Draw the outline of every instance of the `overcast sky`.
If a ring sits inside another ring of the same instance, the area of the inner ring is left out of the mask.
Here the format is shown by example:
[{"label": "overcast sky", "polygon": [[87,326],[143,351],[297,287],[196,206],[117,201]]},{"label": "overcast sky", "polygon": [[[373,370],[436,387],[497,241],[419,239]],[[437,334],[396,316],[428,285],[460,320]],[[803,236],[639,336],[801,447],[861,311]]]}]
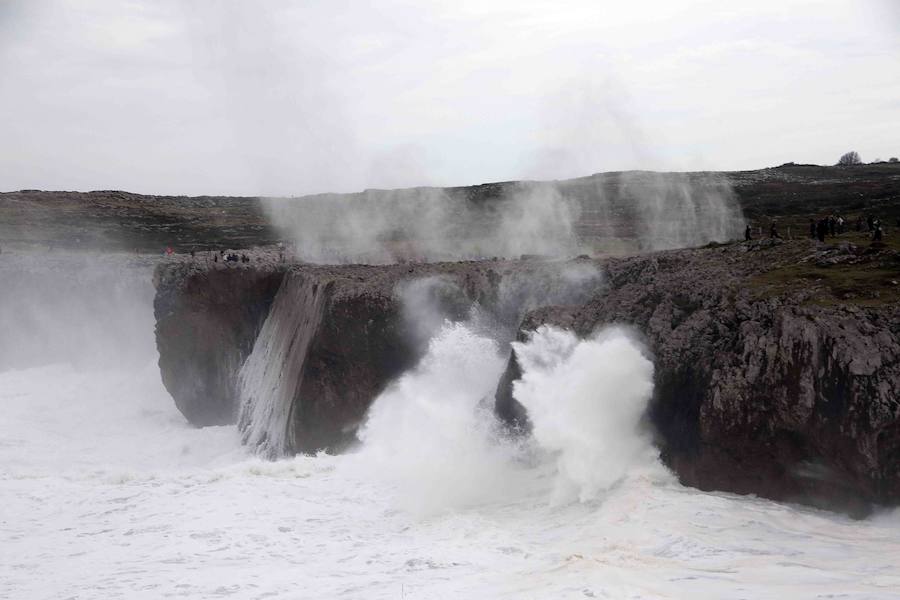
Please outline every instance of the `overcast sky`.
[{"label": "overcast sky", "polygon": [[900,0],[608,1],[515,0],[491,1],[183,1],[0,0],[0,191],[27,188],[80,190],[121,189],[147,193],[276,195],[419,185],[458,185],[523,178],[563,178],[620,169],[713,170],[761,168],[789,161],[831,164],[846,150],[856,149],[865,161],[900,155]]}]

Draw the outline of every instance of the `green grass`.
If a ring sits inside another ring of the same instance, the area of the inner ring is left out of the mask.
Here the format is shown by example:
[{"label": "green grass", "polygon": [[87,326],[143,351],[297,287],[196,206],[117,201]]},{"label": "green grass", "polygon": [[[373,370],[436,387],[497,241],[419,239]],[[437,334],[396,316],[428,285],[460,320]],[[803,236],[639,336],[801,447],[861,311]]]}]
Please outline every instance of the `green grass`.
[{"label": "green grass", "polygon": [[[900,262],[883,255],[859,256],[859,263],[818,266],[815,261],[780,265],[751,279],[751,285],[760,297],[778,296],[804,289],[814,291],[806,303],[814,305],[831,306],[845,304],[864,306],[882,306],[900,303]],[[840,236],[839,240],[847,240],[865,249],[870,243],[865,237],[854,233]],[[885,248],[900,250],[900,238],[885,239]]]}]

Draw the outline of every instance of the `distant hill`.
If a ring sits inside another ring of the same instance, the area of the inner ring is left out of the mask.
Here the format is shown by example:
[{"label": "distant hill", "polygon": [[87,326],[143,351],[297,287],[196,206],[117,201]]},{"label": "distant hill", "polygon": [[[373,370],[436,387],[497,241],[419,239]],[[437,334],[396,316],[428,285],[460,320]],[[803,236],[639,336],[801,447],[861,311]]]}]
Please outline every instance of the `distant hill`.
[{"label": "distant hill", "polygon": [[[580,178],[550,182],[502,182],[451,188],[413,188],[401,190],[368,190],[354,194],[330,194],[270,200],[283,207],[301,207],[305,201],[326,202],[330,199],[365,202],[395,198],[440,200],[443,195],[477,205],[489,205],[531,186],[551,186],[564,197],[576,200],[584,207],[578,225],[581,237],[600,236],[612,222],[628,236],[628,207],[638,195],[655,194],[663,200],[687,190],[703,189],[705,193],[734,194],[748,220],[763,227],[774,217],[783,226],[803,227],[810,217],[835,212],[854,218],[856,214],[872,212],[892,227],[900,215],[900,163],[880,163],[847,167],[788,164],[754,171],[666,173],[640,171],[600,173]],[[289,236],[270,222],[261,199],[253,197],[179,196],[149,196],[120,191],[73,192],[25,190],[0,194],[0,245],[158,252],[169,245],[178,250],[240,248],[289,241]],[[603,211],[594,210],[603,198]]]}]

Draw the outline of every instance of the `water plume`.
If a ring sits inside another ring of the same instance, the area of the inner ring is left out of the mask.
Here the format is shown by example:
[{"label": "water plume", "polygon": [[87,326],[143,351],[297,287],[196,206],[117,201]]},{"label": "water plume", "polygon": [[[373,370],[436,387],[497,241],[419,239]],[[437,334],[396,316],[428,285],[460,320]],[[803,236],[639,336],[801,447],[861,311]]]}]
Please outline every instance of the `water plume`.
[{"label": "water plume", "polygon": [[730,185],[724,178],[710,174],[690,177],[684,174],[643,172],[623,173],[620,191],[622,198],[633,205],[635,228],[642,250],[662,250],[698,246],[711,242],[724,242],[738,238],[743,228],[744,222],[739,203]]},{"label": "water plume", "polygon": [[314,263],[389,263],[401,261],[429,261],[510,258],[533,255],[562,258],[581,254],[670,249],[731,240],[740,236],[744,222],[739,204],[727,180],[710,174],[629,172],[599,174],[588,177],[556,182],[508,182],[461,188],[415,188],[403,190],[369,190],[356,194],[330,194],[290,199],[267,199],[262,202],[272,223],[291,242],[297,258]]},{"label": "water plume", "polygon": [[526,409],[532,425],[532,435],[537,446],[554,456],[558,474],[554,498],[560,502],[576,496],[581,502],[594,498],[620,481],[632,467],[657,463],[649,437],[641,428],[641,421],[652,393],[653,363],[643,355],[640,346],[621,328],[606,329],[588,339],[580,340],[571,332],[543,325],[525,342],[515,342],[513,346],[522,371],[522,378],[513,384],[513,395]]},{"label": "water plume", "polygon": [[370,409],[367,420],[358,434],[363,446],[355,458],[362,472],[373,473],[396,488],[398,498],[404,508],[424,515],[486,502],[507,492],[515,473],[511,466],[515,451],[514,446],[498,437],[490,401],[504,362],[496,343],[471,331],[465,324],[448,322],[432,340],[422,361],[378,397]]},{"label": "water plume", "polygon": [[424,359],[376,399],[358,435],[362,445],[353,458],[356,469],[391,485],[401,506],[422,516],[512,498],[547,483],[541,473],[552,473],[553,489],[544,489],[554,503],[593,500],[634,472],[665,473],[641,421],[652,391],[653,366],[640,347],[624,330],[614,327],[582,341],[571,332],[542,326],[526,341],[513,344],[524,375],[514,385],[514,397],[527,408],[533,427],[532,438],[515,440],[503,435],[492,409],[493,391],[505,364],[495,341],[474,331],[468,324],[447,322],[431,341]]},{"label": "water plume", "polygon": [[338,195],[332,194],[292,199],[267,199],[264,205],[271,220],[293,244],[294,251],[299,258],[313,263],[389,263],[407,260],[428,261],[518,257],[523,254],[566,256],[578,254],[581,249],[573,228],[579,216],[577,203],[565,197],[551,184],[525,183],[500,184],[484,193],[497,194],[485,199],[469,188],[442,189],[436,188],[416,188],[404,190],[368,190],[359,194]]}]

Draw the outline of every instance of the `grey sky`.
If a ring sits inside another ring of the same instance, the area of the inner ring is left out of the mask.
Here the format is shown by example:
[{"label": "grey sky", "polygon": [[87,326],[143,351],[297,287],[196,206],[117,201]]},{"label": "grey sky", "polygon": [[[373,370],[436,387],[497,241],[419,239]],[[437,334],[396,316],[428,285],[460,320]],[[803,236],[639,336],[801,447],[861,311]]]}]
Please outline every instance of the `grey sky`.
[{"label": "grey sky", "polygon": [[563,178],[601,171],[640,168],[674,170],[759,168],[788,161],[832,163],[846,150],[856,149],[866,161],[900,154],[900,0],[628,1],[451,1],[317,2],[0,0],[0,189],[124,189],[147,193],[290,194],[418,185],[458,185],[519,178]]}]

